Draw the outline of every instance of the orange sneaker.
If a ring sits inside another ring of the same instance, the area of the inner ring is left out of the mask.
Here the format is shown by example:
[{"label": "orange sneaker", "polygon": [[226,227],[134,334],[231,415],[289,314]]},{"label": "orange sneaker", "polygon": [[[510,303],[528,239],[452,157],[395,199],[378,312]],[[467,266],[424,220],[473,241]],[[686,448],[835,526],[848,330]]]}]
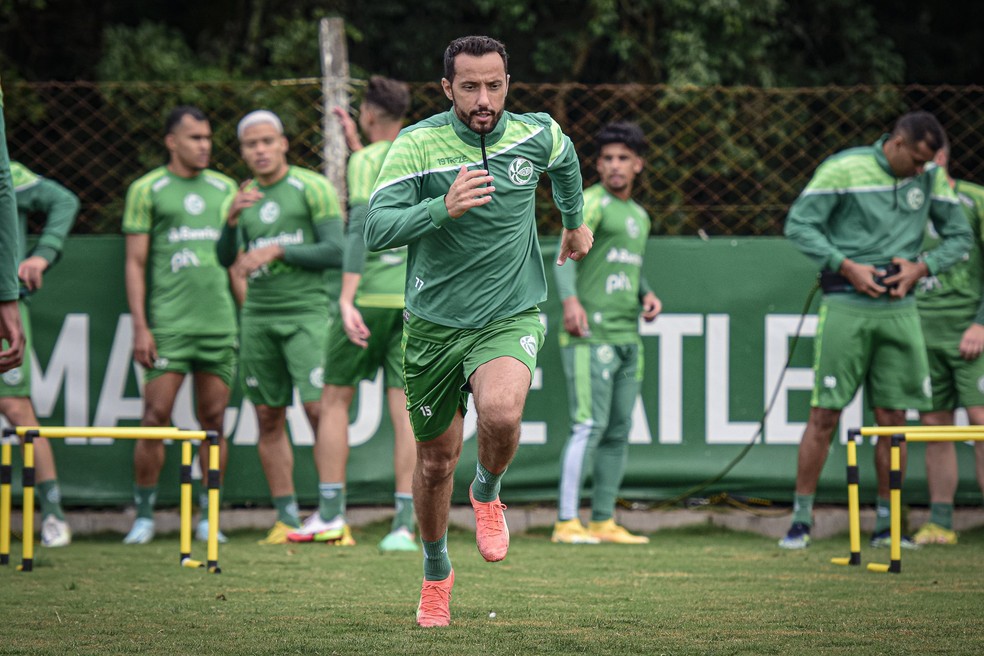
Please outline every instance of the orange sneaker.
[{"label": "orange sneaker", "polygon": [[452,589],[454,582],[454,572],[452,568],[450,575],[445,580],[433,581],[424,580],[416,615],[417,624],[422,627],[448,626],[450,622],[450,611],[449,607]]},{"label": "orange sneaker", "polygon": [[484,503],[475,500],[470,486],[469,491],[469,498],[474,510],[476,521],[476,538],[478,549],[485,560],[489,562],[495,562],[503,560],[507,553],[509,545],[509,533],[503,513],[507,506],[499,501],[498,497],[491,502]]}]

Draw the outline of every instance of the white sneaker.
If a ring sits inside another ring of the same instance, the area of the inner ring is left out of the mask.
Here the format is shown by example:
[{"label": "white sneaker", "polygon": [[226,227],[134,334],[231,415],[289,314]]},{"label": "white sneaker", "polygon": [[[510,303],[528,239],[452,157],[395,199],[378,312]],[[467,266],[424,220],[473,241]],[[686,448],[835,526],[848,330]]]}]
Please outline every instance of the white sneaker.
[{"label": "white sneaker", "polygon": [[145,518],[137,518],[129,532],[123,540],[123,544],[145,544],[149,543],[153,540],[155,532],[154,520]]},{"label": "white sneaker", "polygon": [[[209,524],[208,519],[202,519],[197,524],[195,532],[195,537],[197,541],[208,542]],[[219,529],[217,536],[218,543],[223,544],[228,543],[228,537]]]},{"label": "white sneaker", "polygon": [[339,539],[343,536],[346,523],[343,515],[339,515],[329,521],[324,521],[317,510],[303,522],[301,527],[292,531],[287,534],[287,541],[293,542],[329,541]]},{"label": "white sneaker", "polygon": [[53,515],[48,515],[43,518],[41,529],[41,542],[43,546],[52,548],[68,546],[71,542],[71,531],[69,525],[63,520],[59,519]]}]

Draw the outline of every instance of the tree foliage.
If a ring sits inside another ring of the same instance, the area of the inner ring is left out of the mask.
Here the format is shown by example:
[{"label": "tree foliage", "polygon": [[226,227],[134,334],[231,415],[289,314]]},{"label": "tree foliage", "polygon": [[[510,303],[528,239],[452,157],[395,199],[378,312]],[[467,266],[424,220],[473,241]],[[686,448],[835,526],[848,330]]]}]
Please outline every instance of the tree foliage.
[{"label": "tree foliage", "polygon": [[176,80],[281,78],[318,76],[317,20],[325,16],[342,16],[347,25],[353,74],[360,77],[377,72],[412,81],[438,80],[442,49],[452,38],[469,33],[487,33],[503,40],[510,50],[512,78],[528,82],[655,83],[694,85],[800,86],[832,84],[927,83],[979,83],[984,62],[978,40],[984,27],[954,3],[928,3],[911,0],[709,0],[477,0],[457,7],[440,0],[354,2],[350,0],[294,0],[288,4],[264,0],[99,0],[0,0],[0,68],[7,79]]}]

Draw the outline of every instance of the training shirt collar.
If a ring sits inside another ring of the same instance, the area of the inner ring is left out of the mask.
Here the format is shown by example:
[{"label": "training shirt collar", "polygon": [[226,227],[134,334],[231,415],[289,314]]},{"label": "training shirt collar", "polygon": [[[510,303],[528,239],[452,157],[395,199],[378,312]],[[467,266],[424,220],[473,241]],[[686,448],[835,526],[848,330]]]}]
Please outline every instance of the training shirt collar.
[{"label": "training shirt collar", "polygon": [[873,146],[876,161],[884,171],[894,178],[899,178],[892,169],[884,152],[884,145],[890,137],[890,134],[886,133],[878,140],[877,140]]}]

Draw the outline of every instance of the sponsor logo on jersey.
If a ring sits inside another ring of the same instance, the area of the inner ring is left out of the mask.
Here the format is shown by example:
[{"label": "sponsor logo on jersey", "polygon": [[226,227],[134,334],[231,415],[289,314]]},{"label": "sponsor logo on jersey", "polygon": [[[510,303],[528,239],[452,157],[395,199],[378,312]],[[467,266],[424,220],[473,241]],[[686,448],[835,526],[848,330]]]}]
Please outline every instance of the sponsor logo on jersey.
[{"label": "sponsor logo on jersey", "polygon": [[606,255],[606,261],[612,263],[612,262],[616,263],[629,264],[637,266],[642,266],[642,256],[635,254],[624,248],[616,248],[612,247]]},{"label": "sponsor logo on jersey", "polygon": [[304,244],[304,235],[303,230],[299,228],[296,232],[290,233],[282,232],[276,236],[268,237],[261,237],[251,241],[249,245],[250,250],[261,248],[272,245],[280,245],[280,246]]},{"label": "sponsor logo on jersey", "polygon": [[437,166],[444,166],[454,164],[463,164],[468,162],[468,157],[464,155],[459,155],[450,157],[442,158],[437,158]]},{"label": "sponsor logo on jersey", "polygon": [[622,271],[617,272],[609,275],[606,280],[606,294],[610,295],[617,292],[628,291],[632,291],[632,283],[628,276]]},{"label": "sponsor logo on jersey", "polygon": [[925,201],[925,195],[921,188],[913,188],[906,192],[905,196],[906,202],[912,210],[919,210],[923,205]]},{"label": "sponsor logo on jersey", "polygon": [[507,172],[509,178],[515,185],[525,185],[531,182],[534,178],[534,168],[531,162],[527,159],[523,157],[517,157],[509,164]]},{"label": "sponsor logo on jersey", "polygon": [[1,376],[4,383],[10,386],[14,386],[20,384],[23,380],[23,372],[21,367],[17,367],[6,372]]},{"label": "sponsor logo on jersey", "polygon": [[200,261],[196,254],[188,248],[185,248],[172,255],[170,262],[171,272],[175,273],[184,268],[191,267],[201,267]]},{"label": "sponsor logo on jersey", "polygon": [[183,202],[184,209],[189,215],[196,216],[200,215],[205,210],[206,204],[203,198],[199,195],[195,193],[190,193],[185,196]]},{"label": "sponsor logo on jersey", "polygon": [[628,217],[625,225],[626,231],[630,238],[634,239],[638,237],[640,232],[640,228],[634,217]]},{"label": "sponsor logo on jersey", "polygon": [[170,229],[167,234],[167,241],[170,243],[176,243],[192,241],[205,241],[214,242],[218,240],[220,236],[220,231],[213,227],[193,228],[186,226],[179,227]]},{"label": "sponsor logo on jersey", "polygon": [[275,222],[280,217],[280,209],[279,204],[274,201],[267,201],[259,208],[259,217],[262,222],[269,225]]},{"label": "sponsor logo on jersey", "polygon": [[309,381],[312,386],[320,388],[323,387],[324,369],[320,366],[312,369],[309,374]]},{"label": "sponsor logo on jersey", "polygon": [[520,337],[520,345],[530,357],[535,357],[537,352],[537,341],[535,337],[531,335]]}]

